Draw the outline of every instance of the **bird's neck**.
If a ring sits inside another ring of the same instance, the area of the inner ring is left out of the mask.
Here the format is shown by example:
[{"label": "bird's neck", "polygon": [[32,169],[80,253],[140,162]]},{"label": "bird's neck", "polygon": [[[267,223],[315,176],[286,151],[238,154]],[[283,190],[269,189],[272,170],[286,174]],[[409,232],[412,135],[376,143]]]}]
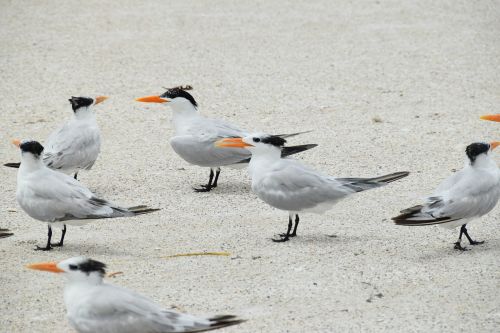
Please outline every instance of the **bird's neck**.
[{"label": "bird's neck", "polygon": [[197,109],[191,104],[184,104],[182,105],[172,105],[173,115],[172,119],[172,123],[175,129],[176,135],[182,135],[185,130],[191,125],[193,120],[197,118],[201,117]]},{"label": "bird's neck", "polygon": [[22,153],[21,162],[21,164],[19,170],[19,174],[28,173],[38,170],[45,167],[41,156],[35,157],[34,155],[27,153]]},{"label": "bird's neck", "polygon": [[470,163],[472,167],[478,169],[493,169],[498,168],[498,167],[496,163],[490,156],[485,154],[480,154],[482,155],[477,156],[474,162]]},{"label": "bird's neck", "polygon": [[88,107],[83,107],[79,109],[74,113],[74,119],[81,121],[82,120],[88,120],[90,121],[95,120],[95,116],[92,110]]},{"label": "bird's neck", "polygon": [[256,178],[258,175],[262,175],[264,171],[268,169],[271,165],[281,159],[281,150],[273,147],[264,151],[260,151],[252,152],[252,156],[250,161],[248,170],[250,175],[252,179]]}]

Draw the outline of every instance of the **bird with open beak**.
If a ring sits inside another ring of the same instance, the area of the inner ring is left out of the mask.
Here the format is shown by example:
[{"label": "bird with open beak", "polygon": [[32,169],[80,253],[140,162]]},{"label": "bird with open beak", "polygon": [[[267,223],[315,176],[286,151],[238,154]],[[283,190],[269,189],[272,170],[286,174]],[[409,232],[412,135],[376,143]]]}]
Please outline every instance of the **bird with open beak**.
[{"label": "bird with open beak", "polygon": [[[66,173],[73,173],[76,180],[79,170],[90,170],[94,164],[100,152],[101,141],[100,132],[93,109],[97,105],[109,98],[105,96],[99,96],[94,99],[87,97],[73,97],[69,99],[73,112],[73,116],[64,124],[53,132],[46,141],[43,157],[43,161],[46,166],[52,169]],[[6,163],[5,166],[19,168],[19,163]]]}]

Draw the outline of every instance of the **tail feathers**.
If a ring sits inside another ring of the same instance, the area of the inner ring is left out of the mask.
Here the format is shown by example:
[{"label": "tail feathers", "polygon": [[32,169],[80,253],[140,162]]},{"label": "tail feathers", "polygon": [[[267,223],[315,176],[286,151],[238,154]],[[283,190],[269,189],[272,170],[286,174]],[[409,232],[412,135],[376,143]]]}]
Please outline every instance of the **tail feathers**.
[{"label": "tail feathers", "polygon": [[449,217],[441,217],[437,218],[433,216],[429,213],[423,211],[424,205],[418,205],[406,209],[401,211],[401,214],[397,216],[392,218],[392,219],[396,225],[411,226],[419,226],[432,225],[446,223],[451,222],[456,220]]},{"label": "tail feathers", "polygon": [[6,238],[11,236],[14,234],[12,233],[11,233],[9,229],[6,229],[0,228],[0,239],[2,238]]},{"label": "tail feathers", "polygon": [[208,319],[211,323],[209,328],[205,331],[212,330],[224,327],[236,325],[240,324],[246,321],[247,320],[241,319],[233,315],[219,315]]},{"label": "tail feathers", "polygon": [[141,205],[137,206],[129,207],[127,210],[135,215],[140,215],[150,213],[161,210],[158,208],[151,208],[147,206],[143,205]]},{"label": "tail feathers", "polygon": [[4,166],[14,168],[19,168],[21,163],[19,162],[14,162],[12,163],[5,163]]},{"label": "tail feathers", "polygon": [[300,145],[283,147],[282,151],[281,156],[284,157],[296,154],[310,149],[314,148],[318,146],[317,144],[306,144],[304,145]]},{"label": "tail feathers", "polygon": [[410,172],[395,172],[397,173],[388,174],[383,176],[371,178],[337,178],[336,180],[342,182],[343,186],[347,187],[356,192],[360,192],[366,190],[380,187],[392,182],[403,178],[408,176]]},{"label": "tail feathers", "polygon": [[308,130],[308,131],[299,132],[287,134],[282,134],[274,135],[285,139],[286,138],[287,138],[299,135],[308,133],[312,132],[312,130]]}]

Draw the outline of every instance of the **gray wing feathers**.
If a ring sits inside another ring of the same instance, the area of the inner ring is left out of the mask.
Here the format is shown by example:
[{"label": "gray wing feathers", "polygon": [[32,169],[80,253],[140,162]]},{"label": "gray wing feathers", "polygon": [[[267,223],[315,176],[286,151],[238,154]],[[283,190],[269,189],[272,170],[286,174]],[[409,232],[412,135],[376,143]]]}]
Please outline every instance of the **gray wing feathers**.
[{"label": "gray wing feathers", "polygon": [[76,328],[85,327],[85,332],[99,332],[134,333],[138,332],[147,333],[190,332],[201,332],[244,322],[233,316],[219,316],[211,318],[203,318],[164,309],[149,299],[139,294],[116,286],[104,284],[104,291],[101,287],[89,295],[89,299],[86,303],[89,307],[88,311],[82,311],[86,316],[69,316],[70,321]]},{"label": "gray wing feathers", "polygon": [[90,169],[95,162],[100,151],[100,134],[97,126],[89,126],[84,123],[80,126],[76,126],[75,123],[70,122],[57,131],[52,134],[46,142],[43,157],[44,162],[49,168],[64,171],[72,171],[76,169]]}]

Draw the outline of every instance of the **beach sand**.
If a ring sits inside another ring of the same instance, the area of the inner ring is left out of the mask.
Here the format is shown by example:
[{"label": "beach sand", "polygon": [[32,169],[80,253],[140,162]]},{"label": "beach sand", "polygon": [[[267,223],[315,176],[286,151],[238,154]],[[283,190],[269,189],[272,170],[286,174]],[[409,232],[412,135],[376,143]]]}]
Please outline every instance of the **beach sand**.
[{"label": "beach sand", "polygon": [[[124,1],[3,1],[0,12],[0,120],[0,155],[2,163],[19,161],[19,151],[9,142],[13,138],[33,138],[43,142],[52,130],[71,116],[69,96],[111,96],[96,111],[103,138],[102,152],[92,171],[80,173],[79,180],[105,199],[124,205],[144,204],[161,208],[160,212],[135,218],[104,220],[81,227],[69,227],[64,248],[38,253],[32,248],[46,243],[46,224],[31,219],[16,203],[16,170],[0,167],[0,227],[11,229],[16,235],[0,240],[1,268],[0,332],[73,332],[65,316],[63,297],[64,276],[27,270],[25,264],[84,255],[107,263],[109,270],[124,272],[108,281],[144,294],[158,302],[194,314],[236,313],[249,321],[223,332],[497,332],[500,324],[499,263],[500,250],[499,207],[468,227],[473,238],[487,242],[463,253],[452,250],[459,231],[436,227],[409,228],[396,226],[389,220],[402,209],[418,203],[446,177],[464,164],[466,144],[476,141],[499,140],[499,124],[478,120],[481,114],[497,113],[500,102],[500,5],[493,1],[304,1],[291,4],[280,1]],[[169,107],[136,103],[135,97],[162,93],[166,87],[189,83],[204,115],[225,119],[249,130],[278,133],[314,130],[289,140],[290,144],[316,143],[320,146],[297,157],[328,175],[365,177],[406,170],[412,175],[387,187],[352,196],[323,215],[302,214],[297,238],[283,244],[270,242],[272,236],[286,230],[287,214],[267,206],[251,192],[247,170],[223,169],[218,188],[209,194],[194,193],[192,187],[207,182],[209,170],[189,165],[174,153],[168,142],[173,133]],[[225,250],[232,255],[164,258],[170,254]]]}]

